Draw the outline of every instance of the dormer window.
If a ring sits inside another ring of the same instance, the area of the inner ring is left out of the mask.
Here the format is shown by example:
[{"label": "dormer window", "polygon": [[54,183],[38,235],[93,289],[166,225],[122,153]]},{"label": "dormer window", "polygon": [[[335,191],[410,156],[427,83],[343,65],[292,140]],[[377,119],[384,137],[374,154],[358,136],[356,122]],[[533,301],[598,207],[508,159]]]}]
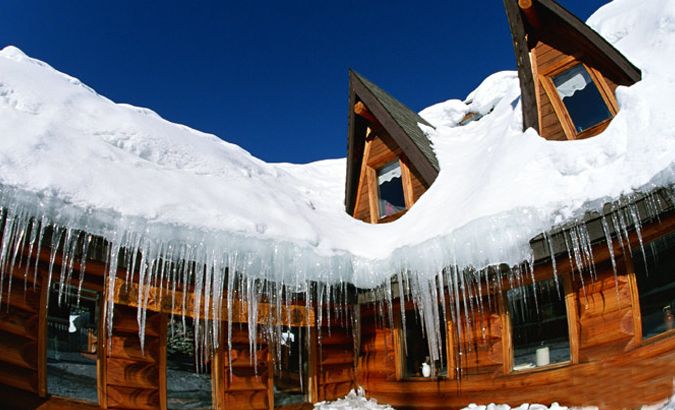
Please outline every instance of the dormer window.
[{"label": "dormer window", "polygon": [[[588,138],[601,132],[606,128],[613,117],[618,111],[615,98],[601,73],[573,58],[567,58],[559,65],[542,73],[541,82],[567,140]],[[550,120],[543,120],[543,127],[550,126]]]},{"label": "dormer window", "polygon": [[576,133],[581,133],[611,118],[612,114],[608,108],[591,76],[582,63],[578,64],[551,78],[560,98],[569,115]]},{"label": "dormer window", "polygon": [[377,170],[378,197],[379,217],[381,219],[398,213],[406,209],[405,194],[404,195],[401,167],[398,159],[390,163]]}]

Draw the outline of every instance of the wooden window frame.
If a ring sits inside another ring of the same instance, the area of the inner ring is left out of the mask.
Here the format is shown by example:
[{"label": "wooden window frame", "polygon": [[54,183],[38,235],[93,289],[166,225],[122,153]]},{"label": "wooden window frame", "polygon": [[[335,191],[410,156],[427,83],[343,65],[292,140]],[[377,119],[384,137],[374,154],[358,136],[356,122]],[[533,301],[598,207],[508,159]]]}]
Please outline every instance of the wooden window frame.
[{"label": "wooden window frame", "polygon": [[[451,320],[445,321],[446,338],[445,342],[446,352],[444,359],[446,367],[446,375],[437,375],[429,377],[410,376],[406,376],[405,360],[408,354],[405,351],[403,325],[399,312],[396,317],[393,338],[395,366],[395,381],[421,381],[436,382],[439,380],[451,380],[456,378],[453,324]],[[416,313],[413,307],[406,307],[405,311],[406,317]]]},{"label": "wooden window frame", "polygon": [[[649,337],[644,337],[642,326],[642,312],[640,302],[639,288],[637,282],[637,276],[632,255],[629,251],[629,257],[625,258],[625,262],[627,271],[626,275],[629,281],[630,290],[634,332],[633,340],[631,341],[631,345],[637,347],[648,345],[671,337],[675,337],[675,329],[667,330]],[[664,236],[668,235],[668,233],[660,235],[644,241],[644,246],[646,250],[650,243]]]},{"label": "wooden window frame", "polygon": [[[402,156],[391,155],[375,163],[369,163],[365,169],[368,187],[370,214],[370,219],[371,223],[384,223],[391,222],[401,217],[414,204],[411,172]],[[379,199],[379,186],[377,176],[377,171],[384,166],[398,160],[401,171],[401,181],[404,195],[405,209],[384,217],[380,217]]]},{"label": "wooden window frame", "polygon": [[[513,335],[512,323],[507,304],[507,291],[510,289],[505,289],[501,292],[500,303],[503,324],[502,328],[503,358],[503,372],[507,375],[515,375],[552,370],[574,365],[579,363],[579,330],[578,309],[575,292],[572,280],[571,274],[569,272],[560,274],[558,279],[562,281],[568,330],[569,348],[570,353],[569,360],[538,367],[517,370],[513,369],[513,343],[512,339]],[[537,282],[549,280],[552,280],[554,276],[543,278],[537,278]],[[520,286],[527,286],[530,284],[523,284]]]},{"label": "wooden window frame", "polygon": [[[574,140],[588,138],[596,135],[604,131],[618,112],[618,104],[615,97],[603,76],[599,71],[592,67],[573,57],[568,57],[544,72],[538,73],[539,82],[543,88],[551,103],[554,111],[560,122],[564,132],[568,140]],[[599,92],[610,113],[610,117],[591,127],[581,132],[577,132],[573,121],[553,82],[552,78],[577,65],[581,65],[585,68]]]}]

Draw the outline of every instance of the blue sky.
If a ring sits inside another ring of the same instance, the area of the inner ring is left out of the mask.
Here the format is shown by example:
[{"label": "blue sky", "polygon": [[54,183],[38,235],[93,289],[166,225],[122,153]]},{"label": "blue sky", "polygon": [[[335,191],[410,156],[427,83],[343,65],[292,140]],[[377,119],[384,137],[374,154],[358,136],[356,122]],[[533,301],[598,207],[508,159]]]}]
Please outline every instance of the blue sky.
[{"label": "blue sky", "polygon": [[[42,59],[56,68],[78,78],[112,100],[149,107],[167,119],[211,133],[239,145],[266,161],[306,162],[346,155],[348,68],[354,68],[416,111],[448,98],[463,98],[492,72],[516,67],[502,0],[487,0],[472,2],[351,1],[329,2],[289,1],[248,2],[208,1],[150,1],[134,0],[102,1],[6,0],[0,3],[0,46],[15,45],[34,58]],[[560,0],[563,5],[585,20],[605,0]]]}]

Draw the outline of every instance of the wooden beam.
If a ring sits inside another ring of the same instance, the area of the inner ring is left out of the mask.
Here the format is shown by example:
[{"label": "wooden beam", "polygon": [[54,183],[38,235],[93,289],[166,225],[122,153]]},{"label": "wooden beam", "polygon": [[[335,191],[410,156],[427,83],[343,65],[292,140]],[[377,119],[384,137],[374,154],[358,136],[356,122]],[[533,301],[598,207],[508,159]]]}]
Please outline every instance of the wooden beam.
[{"label": "wooden beam", "polygon": [[354,113],[355,113],[365,119],[372,124],[379,124],[379,123],[375,117],[368,109],[362,101],[358,101],[354,106]]},{"label": "wooden beam", "polygon": [[[282,306],[279,318],[273,304],[259,302],[257,324],[270,324],[270,317],[274,316],[272,323],[288,326],[315,326],[315,312],[313,308],[308,311],[305,306],[292,305],[288,306]],[[195,293],[189,292],[186,296],[186,306],[183,308],[183,292],[176,291],[175,302],[172,307],[170,295],[163,291],[163,296],[160,300],[160,288],[151,287],[146,307],[148,311],[169,313],[180,315],[184,314],[190,317],[194,315]],[[127,283],[121,278],[116,278],[114,288],[114,303],[138,308],[138,283]],[[232,323],[248,323],[248,305],[246,301],[235,300],[232,315]],[[213,318],[214,312],[203,312],[203,302],[201,306],[200,319]],[[224,306],[220,319],[225,320],[228,316]]]}]

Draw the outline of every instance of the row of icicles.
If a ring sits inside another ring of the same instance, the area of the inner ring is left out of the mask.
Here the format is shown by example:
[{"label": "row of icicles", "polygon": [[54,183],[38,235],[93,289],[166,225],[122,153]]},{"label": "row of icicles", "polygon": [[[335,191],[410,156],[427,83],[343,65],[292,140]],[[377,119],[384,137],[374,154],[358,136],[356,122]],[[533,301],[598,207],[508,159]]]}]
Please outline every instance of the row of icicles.
[{"label": "row of icicles", "polygon": [[[497,300],[490,296],[501,292],[504,280],[512,289],[531,282],[536,287],[533,258],[517,266],[495,265],[480,269],[451,265],[430,279],[421,273],[409,270],[397,272],[380,286],[367,292],[357,290],[347,282],[324,283],[303,279],[288,284],[251,276],[247,270],[257,255],[219,252],[203,245],[170,242],[154,243],[133,232],[122,232],[104,239],[81,230],[52,223],[45,215],[36,215],[27,208],[0,208],[0,304],[11,296],[13,281],[23,276],[22,287],[36,286],[45,274],[47,289],[55,289],[59,303],[79,303],[88,264],[104,262],[107,289],[115,289],[116,281],[122,280],[125,286],[135,284],[139,337],[143,345],[148,306],[158,291],[162,306],[170,305],[172,332],[177,331],[173,323],[182,322],[183,328],[189,316],[194,324],[195,357],[201,367],[208,362],[215,349],[225,349],[230,365],[233,355],[233,328],[241,315],[245,315],[248,330],[250,362],[258,369],[256,352],[261,343],[267,344],[273,353],[274,363],[279,366],[283,352],[281,340],[293,319],[291,313],[299,309],[305,313],[294,324],[307,328],[304,343],[310,345],[315,331],[320,353],[322,336],[337,327],[352,333],[355,358],[359,355],[360,325],[359,293],[366,294],[378,313],[379,326],[391,329],[395,327],[395,299],[404,294],[404,300],[399,304],[401,327],[405,334],[407,310],[405,302],[412,303],[427,342],[432,369],[443,357],[444,323],[452,322],[455,336],[477,329],[485,336],[485,324],[475,318],[483,317],[483,310],[496,308]],[[623,253],[632,252],[629,231],[635,230],[643,257],[642,220],[656,220],[664,210],[672,208],[674,190],[668,189],[644,195],[622,198],[600,217],[616,282],[617,274],[614,247],[617,242]],[[595,280],[596,271],[591,237],[584,221],[577,221],[555,235],[542,235],[549,252],[561,256],[561,252],[554,249],[554,240],[562,241],[572,272],[582,283]],[[111,337],[114,314],[115,294],[109,290],[105,304],[106,333]],[[194,294],[192,310],[187,312],[188,293],[183,289],[191,289]],[[557,286],[559,280],[555,257],[551,259],[553,276]],[[457,374],[461,374],[461,346],[456,351]],[[645,215],[641,215],[637,202],[641,202]],[[534,291],[534,306],[538,310],[537,295]]]}]

